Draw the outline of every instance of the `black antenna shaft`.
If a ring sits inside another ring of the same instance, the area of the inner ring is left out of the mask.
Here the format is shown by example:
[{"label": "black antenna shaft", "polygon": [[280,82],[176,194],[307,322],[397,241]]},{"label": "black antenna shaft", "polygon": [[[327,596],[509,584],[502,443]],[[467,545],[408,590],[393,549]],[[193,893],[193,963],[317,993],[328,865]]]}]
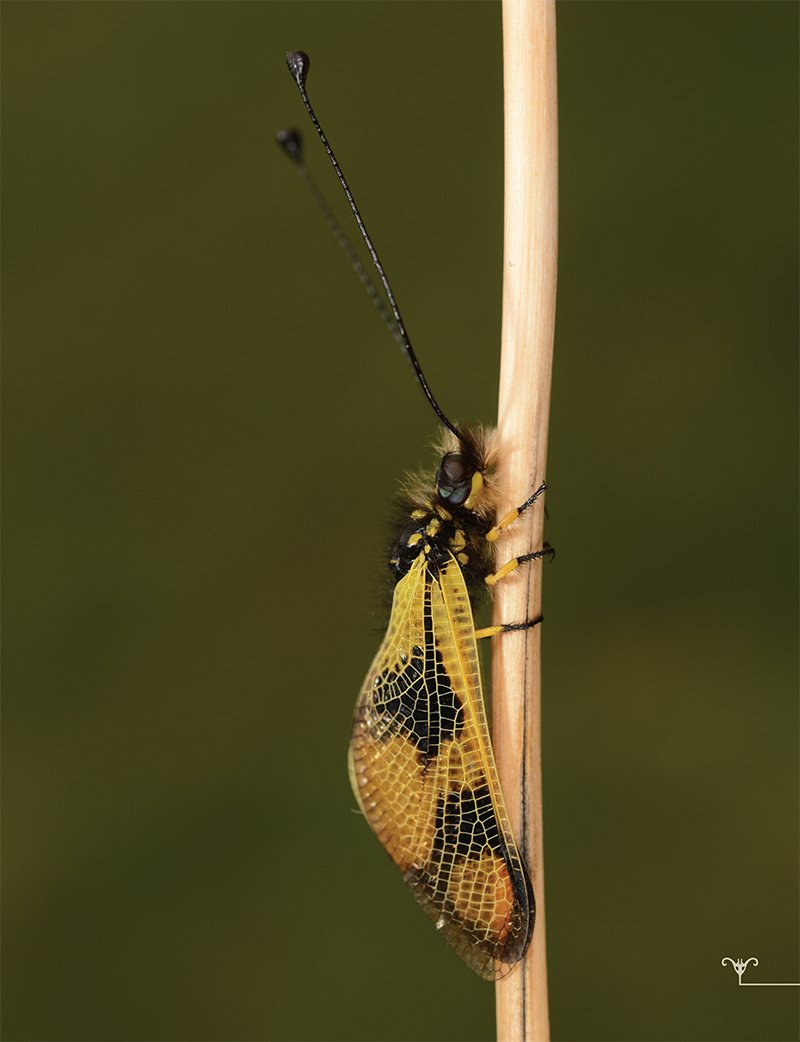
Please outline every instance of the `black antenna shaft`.
[{"label": "black antenna shaft", "polygon": [[297,130],[281,130],[276,133],[276,141],[293,164],[294,168],[314,199],[334,237],[348,258],[357,276],[367,293],[370,300],[378,311],[401,350],[405,353],[405,342],[398,326],[383,297],[362,263],[356,251],[307,168],[303,159],[302,137]]},{"label": "black antenna shaft", "polygon": [[461,436],[459,431],[443,412],[429,387],[412,346],[389,282],[380,260],[341,168],[316,116],[306,90],[306,81],[310,65],[310,57],[304,51],[293,51],[287,53],[286,59],[289,70],[298,88],[302,100],[313,125],[324,147],[338,177],[386,294],[402,340],[403,349],[428,400],[441,422],[461,441]]}]

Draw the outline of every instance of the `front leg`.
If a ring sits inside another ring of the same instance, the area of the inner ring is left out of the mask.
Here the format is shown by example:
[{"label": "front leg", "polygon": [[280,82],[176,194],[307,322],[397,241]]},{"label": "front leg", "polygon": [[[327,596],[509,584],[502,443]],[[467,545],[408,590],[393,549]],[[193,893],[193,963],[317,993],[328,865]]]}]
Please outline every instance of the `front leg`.
[{"label": "front leg", "polygon": [[489,542],[493,542],[497,540],[504,530],[512,523],[544,493],[547,487],[544,482],[534,491],[528,499],[518,507],[511,510],[487,533],[486,537]]}]

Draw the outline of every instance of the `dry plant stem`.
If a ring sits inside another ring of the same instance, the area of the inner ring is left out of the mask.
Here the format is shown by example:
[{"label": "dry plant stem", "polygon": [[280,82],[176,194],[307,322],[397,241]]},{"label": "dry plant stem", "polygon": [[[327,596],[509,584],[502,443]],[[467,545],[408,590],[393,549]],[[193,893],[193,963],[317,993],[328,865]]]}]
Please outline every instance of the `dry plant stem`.
[{"label": "dry plant stem", "polygon": [[[502,346],[499,409],[501,503],[499,514],[523,502],[545,477],[555,311],[557,244],[557,108],[555,0],[503,0],[505,111],[505,212]],[[536,901],[536,921],[531,947],[522,965],[496,985],[498,1042],[541,1042],[550,1038],[547,993],[542,825],[540,643],[541,627],[495,639],[493,671],[494,744],[500,776],[511,820],[529,868]],[[540,612],[542,562],[526,565],[496,587],[495,622],[532,619]],[[544,505],[540,499],[500,541],[499,561],[542,546]]]}]

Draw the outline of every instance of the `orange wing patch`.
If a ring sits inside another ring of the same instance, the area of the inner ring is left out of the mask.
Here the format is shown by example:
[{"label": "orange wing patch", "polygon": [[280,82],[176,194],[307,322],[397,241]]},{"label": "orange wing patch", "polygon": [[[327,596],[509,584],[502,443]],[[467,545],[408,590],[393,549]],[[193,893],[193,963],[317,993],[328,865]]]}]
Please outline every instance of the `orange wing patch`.
[{"label": "orange wing patch", "polygon": [[354,792],[369,823],[401,871],[418,901],[462,959],[484,978],[493,980],[505,975],[524,954],[532,932],[534,911],[531,887],[509,825],[490,744],[480,680],[479,664],[468,592],[458,563],[449,552],[437,566],[422,553],[396,586],[389,628],[357,700],[350,750],[350,774]]}]

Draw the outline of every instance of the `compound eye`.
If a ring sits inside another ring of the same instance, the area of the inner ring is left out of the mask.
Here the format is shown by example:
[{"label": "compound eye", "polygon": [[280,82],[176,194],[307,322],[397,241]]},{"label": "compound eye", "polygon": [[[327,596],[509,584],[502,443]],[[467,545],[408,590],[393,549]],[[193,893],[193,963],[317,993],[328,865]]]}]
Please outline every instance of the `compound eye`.
[{"label": "compound eye", "polygon": [[470,495],[473,470],[468,464],[462,455],[457,453],[450,453],[444,457],[436,476],[438,497],[445,503],[452,506],[461,506]]}]

